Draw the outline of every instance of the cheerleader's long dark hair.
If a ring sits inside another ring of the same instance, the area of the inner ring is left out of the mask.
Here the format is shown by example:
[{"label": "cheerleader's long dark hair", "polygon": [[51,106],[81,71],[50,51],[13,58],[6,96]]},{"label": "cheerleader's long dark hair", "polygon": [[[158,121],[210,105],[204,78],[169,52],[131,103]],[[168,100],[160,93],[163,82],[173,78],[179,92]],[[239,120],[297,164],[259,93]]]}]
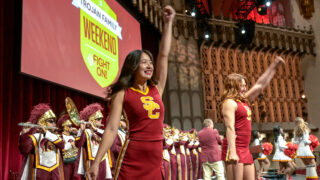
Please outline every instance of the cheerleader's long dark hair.
[{"label": "cheerleader's long dark hair", "polygon": [[280,129],[282,128],[278,125],[276,126],[274,126],[273,131],[274,133],[275,143],[278,142],[278,138],[281,134]]},{"label": "cheerleader's long dark hair", "polygon": [[[116,93],[120,91],[128,88],[132,86],[134,82],[134,75],[139,66],[142,53],[144,53],[148,55],[152,61],[153,63],[153,57],[151,53],[147,50],[135,50],[131,52],[126,56],[125,61],[120,74],[119,78],[115,84],[111,85],[111,91],[112,89],[111,96],[111,97],[115,95]],[[154,73],[150,81],[149,79],[147,82],[148,85],[157,84],[155,80],[154,82]],[[109,96],[108,92],[106,92],[107,94],[107,96]]]},{"label": "cheerleader's long dark hair", "polygon": [[258,134],[259,136],[259,133],[256,129],[254,132],[253,130],[253,135],[254,139],[258,139],[259,138]]}]

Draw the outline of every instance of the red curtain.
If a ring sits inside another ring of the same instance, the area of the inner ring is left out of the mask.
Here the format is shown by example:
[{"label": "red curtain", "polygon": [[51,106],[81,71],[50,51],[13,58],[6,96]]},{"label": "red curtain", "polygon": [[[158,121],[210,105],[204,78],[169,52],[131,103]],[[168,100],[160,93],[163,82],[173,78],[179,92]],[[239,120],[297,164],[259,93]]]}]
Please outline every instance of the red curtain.
[{"label": "red curtain", "polygon": [[[71,97],[77,106],[79,111],[87,105],[94,102],[98,102],[104,107],[106,113],[106,103],[101,99],[70,89],[25,75],[20,73],[21,32],[22,10],[22,0],[0,0],[0,86],[0,99],[2,103],[0,103],[0,129],[1,133],[0,140],[1,145],[0,152],[0,179],[10,179],[9,171],[18,172],[20,168],[22,157],[18,149],[18,139],[21,128],[17,124],[28,120],[32,107],[37,104],[42,102],[49,103],[57,116],[65,108],[64,97]],[[140,21],[141,25],[142,43],[142,47],[150,50],[153,55],[158,54],[158,44],[160,36],[159,32],[155,29],[153,25],[145,21]],[[125,4],[130,4],[130,2],[125,0],[121,1]]]},{"label": "red curtain", "polygon": [[18,149],[18,139],[21,128],[17,124],[28,120],[30,112],[33,106],[42,102],[49,103],[57,116],[65,108],[64,101],[65,97],[69,96],[73,99],[79,110],[79,111],[87,105],[93,102],[98,102],[105,106],[105,102],[101,99],[60,86],[41,80],[24,75],[20,73],[21,29],[21,10],[22,4],[21,0],[17,1],[0,0],[0,82],[1,86],[0,91],[0,99],[2,103],[0,103],[0,129],[1,133],[0,140],[1,145],[0,152],[0,179],[9,179],[9,171],[18,172],[20,167],[22,158]]}]

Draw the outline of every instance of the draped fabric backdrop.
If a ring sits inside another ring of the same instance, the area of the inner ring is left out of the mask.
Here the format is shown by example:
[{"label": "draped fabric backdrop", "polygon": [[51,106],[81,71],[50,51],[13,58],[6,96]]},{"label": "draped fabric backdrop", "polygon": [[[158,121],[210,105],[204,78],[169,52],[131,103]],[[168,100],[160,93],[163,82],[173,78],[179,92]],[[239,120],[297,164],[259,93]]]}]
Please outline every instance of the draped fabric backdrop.
[{"label": "draped fabric backdrop", "polygon": [[[0,179],[9,179],[9,171],[18,172],[22,161],[22,157],[18,149],[18,140],[21,127],[17,126],[18,123],[27,121],[33,106],[39,103],[49,103],[57,116],[65,109],[65,97],[71,97],[80,111],[87,105],[94,102],[101,103],[103,107],[107,106],[103,99],[98,98],[64,87],[31,77],[24,75],[20,73],[21,30],[22,10],[22,0],[13,1],[4,0],[0,0],[0,86],[0,130],[1,134],[0,139],[1,146],[0,151]],[[155,31],[153,27],[142,19],[139,19],[141,24],[142,46],[151,51],[153,55],[157,54],[159,38],[159,32]],[[105,109],[105,114],[108,111]]]}]

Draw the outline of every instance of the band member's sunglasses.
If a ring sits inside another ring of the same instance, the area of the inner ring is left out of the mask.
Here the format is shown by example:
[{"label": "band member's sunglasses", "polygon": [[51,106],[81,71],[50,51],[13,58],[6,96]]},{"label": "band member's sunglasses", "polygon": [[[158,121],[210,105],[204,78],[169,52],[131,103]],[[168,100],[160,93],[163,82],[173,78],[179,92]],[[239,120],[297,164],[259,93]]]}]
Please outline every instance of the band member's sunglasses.
[{"label": "band member's sunglasses", "polygon": [[47,122],[52,124],[57,122],[53,119],[48,119]]}]

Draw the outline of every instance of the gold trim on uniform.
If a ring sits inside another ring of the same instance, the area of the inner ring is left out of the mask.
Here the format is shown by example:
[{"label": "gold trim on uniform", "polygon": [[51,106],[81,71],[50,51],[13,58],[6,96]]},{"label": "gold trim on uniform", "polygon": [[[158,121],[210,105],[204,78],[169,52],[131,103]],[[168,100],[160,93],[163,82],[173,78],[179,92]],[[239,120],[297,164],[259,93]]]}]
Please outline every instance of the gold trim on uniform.
[{"label": "gold trim on uniform", "polygon": [[122,147],[117,160],[114,176],[115,176],[114,179],[116,180],[118,177],[122,163],[126,150],[130,140],[127,137],[124,144]]},{"label": "gold trim on uniform", "polygon": [[318,176],[306,176],[306,179],[318,179]]},{"label": "gold trim on uniform", "polygon": [[265,160],[267,157],[263,158],[256,158],[259,160]]},{"label": "gold trim on uniform", "polygon": [[40,165],[39,154],[38,146],[36,138],[32,135],[29,135],[29,136],[32,140],[34,144],[35,149],[36,163],[36,168],[45,170],[46,171],[50,172],[55,169],[59,166],[59,156],[57,150],[55,150],[56,154],[56,163],[55,165],[51,167],[47,167],[42,165]]},{"label": "gold trim on uniform", "polygon": [[293,160],[273,160],[271,161],[278,162],[291,162]]},{"label": "gold trim on uniform", "polygon": [[[88,156],[89,161],[90,160],[95,160],[95,157],[92,157],[91,143],[89,142],[91,142],[89,136],[87,132],[85,130],[85,133],[87,141]],[[101,162],[108,157],[108,153],[107,152],[101,160]]]},{"label": "gold trim on uniform", "polygon": [[186,154],[189,156],[190,156],[190,152],[188,148],[184,149],[186,150]]},{"label": "gold trim on uniform", "polygon": [[198,154],[196,150],[197,149],[193,149],[192,153],[193,151],[193,153],[196,157],[196,174],[194,175],[198,176],[198,175],[199,161]]},{"label": "gold trim on uniform", "polygon": [[138,92],[144,95],[147,95],[149,91],[149,87],[147,85],[146,91],[144,92],[138,89],[133,88],[135,87],[131,87],[129,88],[136,92]]},{"label": "gold trim on uniform", "polygon": [[182,174],[181,161],[181,155],[179,154],[177,154],[177,158],[178,170],[179,175],[177,176],[179,176],[179,180],[182,180]]},{"label": "gold trim on uniform", "polygon": [[313,156],[296,156],[296,158],[304,158],[306,159],[309,158],[307,159],[312,158],[316,158]]},{"label": "gold trim on uniform", "polygon": [[62,141],[62,139],[58,138],[57,140],[52,143],[56,144]]},{"label": "gold trim on uniform", "polygon": [[111,158],[110,149],[108,149],[108,153],[107,151],[108,157],[110,168],[112,168],[112,162]]}]

